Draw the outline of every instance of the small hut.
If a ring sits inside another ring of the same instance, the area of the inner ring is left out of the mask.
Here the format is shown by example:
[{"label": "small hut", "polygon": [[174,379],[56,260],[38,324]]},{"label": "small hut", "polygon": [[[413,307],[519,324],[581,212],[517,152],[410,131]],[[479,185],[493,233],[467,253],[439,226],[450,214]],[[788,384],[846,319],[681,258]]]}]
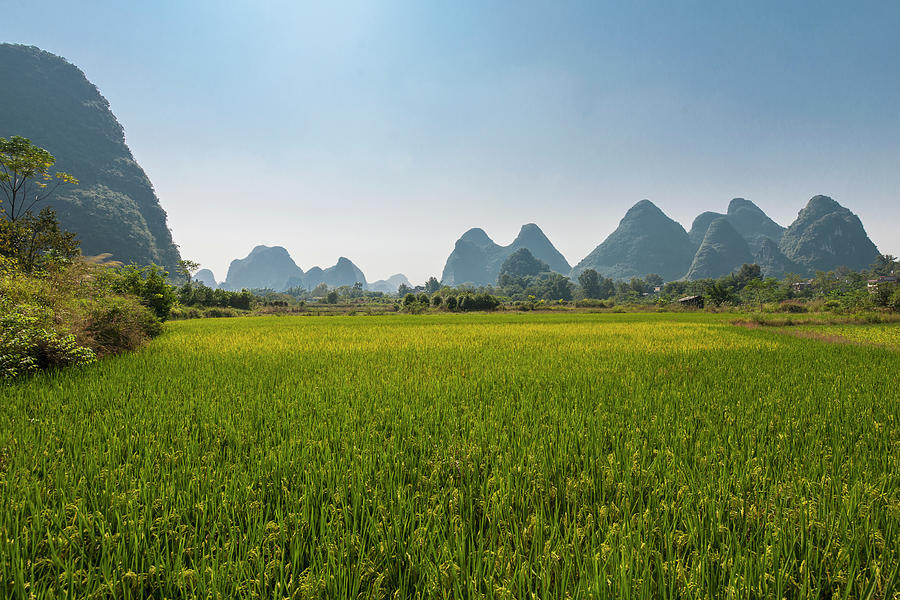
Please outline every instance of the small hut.
[{"label": "small hut", "polygon": [[678,302],[682,307],[700,308],[704,308],[704,300],[702,296],[696,295],[691,296],[687,296],[679,299]]}]

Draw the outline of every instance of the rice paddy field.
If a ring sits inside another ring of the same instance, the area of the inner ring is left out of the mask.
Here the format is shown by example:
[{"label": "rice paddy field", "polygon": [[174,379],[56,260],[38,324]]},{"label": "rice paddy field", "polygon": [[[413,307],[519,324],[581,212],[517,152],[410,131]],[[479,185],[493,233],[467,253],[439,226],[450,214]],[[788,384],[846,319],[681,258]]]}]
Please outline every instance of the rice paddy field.
[{"label": "rice paddy field", "polygon": [[732,325],[720,316],[701,314],[441,314],[416,316],[274,317],[196,320],[168,324],[165,334],[137,353],[2,385],[0,411],[0,597],[9,598],[839,598],[900,598],[900,399],[897,325],[864,326],[851,331],[873,344],[837,344]]}]

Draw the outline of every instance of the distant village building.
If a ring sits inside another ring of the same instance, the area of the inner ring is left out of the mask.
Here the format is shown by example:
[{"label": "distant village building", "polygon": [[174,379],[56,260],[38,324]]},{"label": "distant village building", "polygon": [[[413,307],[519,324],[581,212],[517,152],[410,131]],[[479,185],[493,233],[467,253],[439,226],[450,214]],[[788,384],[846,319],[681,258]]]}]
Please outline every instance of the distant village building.
[{"label": "distant village building", "polygon": [[812,289],[813,285],[813,279],[809,279],[809,280],[798,282],[793,283],[791,286],[794,292],[801,292]]},{"label": "distant village building", "polygon": [[888,276],[880,276],[874,279],[869,279],[867,283],[868,290],[872,292],[876,291],[880,285],[891,284],[896,284],[900,283],[900,276],[890,275]]},{"label": "distant village building", "polygon": [[678,302],[681,306],[687,307],[704,308],[704,300],[702,296],[696,295],[691,296],[687,296],[679,299]]}]

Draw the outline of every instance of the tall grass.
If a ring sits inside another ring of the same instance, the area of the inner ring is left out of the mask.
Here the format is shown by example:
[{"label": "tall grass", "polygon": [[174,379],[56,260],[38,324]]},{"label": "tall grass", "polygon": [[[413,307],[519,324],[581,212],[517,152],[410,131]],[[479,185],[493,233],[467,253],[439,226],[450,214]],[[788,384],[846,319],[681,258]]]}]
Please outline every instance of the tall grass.
[{"label": "tall grass", "polygon": [[144,351],[67,371],[44,374],[0,388],[0,597],[514,598],[895,598],[900,546],[900,406],[896,382],[900,353],[882,348],[834,345],[738,327],[705,315],[614,315],[507,314],[321,318],[291,317],[176,322]]}]

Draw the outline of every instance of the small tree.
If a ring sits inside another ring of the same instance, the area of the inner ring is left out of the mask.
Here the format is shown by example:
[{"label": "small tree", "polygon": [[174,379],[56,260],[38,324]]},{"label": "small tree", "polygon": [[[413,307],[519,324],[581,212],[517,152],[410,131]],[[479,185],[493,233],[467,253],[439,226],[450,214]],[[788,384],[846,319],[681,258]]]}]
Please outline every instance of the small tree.
[{"label": "small tree", "polygon": [[74,233],[60,230],[55,211],[45,206],[36,217],[29,210],[16,221],[0,218],[0,256],[11,258],[23,272],[28,273],[43,269],[50,263],[57,260],[70,260],[79,255],[79,243]]},{"label": "small tree", "polygon": [[440,290],[441,284],[436,278],[432,276],[428,280],[425,285],[425,292],[430,295]]},{"label": "small tree", "polygon": [[193,275],[199,268],[200,264],[197,262],[185,259],[180,259],[177,263],[176,271],[180,278],[184,279],[189,285]]},{"label": "small tree", "polygon": [[578,281],[582,288],[585,298],[600,299],[600,284],[601,278],[598,272],[593,269],[586,269],[578,276]]},{"label": "small tree", "polygon": [[45,149],[35,146],[28,138],[13,136],[8,139],[0,138],[0,191],[4,195],[0,200],[0,212],[9,220],[15,222],[29,213],[34,206],[48,198],[60,185],[69,183],[74,184],[79,183],[72,175],[62,172],[51,173],[50,169],[55,163],[55,158]]}]

